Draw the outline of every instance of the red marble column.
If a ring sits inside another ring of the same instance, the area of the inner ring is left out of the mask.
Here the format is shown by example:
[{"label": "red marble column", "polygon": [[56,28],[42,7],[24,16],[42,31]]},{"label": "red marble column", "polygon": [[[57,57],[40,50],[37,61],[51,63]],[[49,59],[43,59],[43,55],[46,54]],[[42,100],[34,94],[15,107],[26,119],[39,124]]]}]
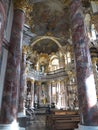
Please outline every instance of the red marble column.
[{"label": "red marble column", "polygon": [[14,10],[14,15],[12,27],[12,30],[10,42],[9,51],[7,64],[7,68],[5,78],[4,88],[3,92],[2,103],[0,114],[0,124],[10,124],[16,120],[17,120],[18,103],[18,95],[20,83],[20,67],[22,51],[22,39],[23,33],[24,17],[24,12],[21,10],[18,9]]},{"label": "red marble column", "polygon": [[4,7],[1,1],[0,2],[0,56],[1,54],[1,49],[3,41],[4,35],[4,27],[6,18],[5,11]]},{"label": "red marble column", "polygon": [[26,54],[24,51],[22,54],[21,68],[20,81],[19,95],[19,104],[18,108],[19,106],[18,111],[19,113],[23,113],[24,109],[24,96],[26,81],[26,76],[25,72],[26,64]]},{"label": "red marble column", "polygon": [[72,37],[74,48],[76,64],[77,77],[78,93],[79,102],[80,112],[81,120],[80,124],[86,126],[97,126],[98,124],[98,112],[97,103],[96,92],[94,79],[94,75],[93,75],[91,59],[88,45],[89,39],[88,41],[86,30],[84,23],[84,18],[81,4],[80,0],[71,0],[70,7],[71,16],[70,14],[71,19],[72,33]]}]

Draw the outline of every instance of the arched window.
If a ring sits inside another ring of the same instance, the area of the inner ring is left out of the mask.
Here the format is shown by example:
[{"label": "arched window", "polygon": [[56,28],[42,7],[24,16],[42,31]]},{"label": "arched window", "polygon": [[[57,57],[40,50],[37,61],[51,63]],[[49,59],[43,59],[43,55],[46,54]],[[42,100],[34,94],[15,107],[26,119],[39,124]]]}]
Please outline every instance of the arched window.
[{"label": "arched window", "polygon": [[52,70],[57,70],[59,67],[59,60],[56,58],[55,57],[52,61]]}]

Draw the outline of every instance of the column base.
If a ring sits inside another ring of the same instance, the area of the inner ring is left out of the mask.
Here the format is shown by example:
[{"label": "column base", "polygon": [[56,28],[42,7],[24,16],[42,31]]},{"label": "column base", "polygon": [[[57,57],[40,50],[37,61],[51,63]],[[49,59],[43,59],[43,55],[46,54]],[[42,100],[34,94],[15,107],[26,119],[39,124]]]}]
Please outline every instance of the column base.
[{"label": "column base", "polygon": [[26,117],[26,114],[24,112],[20,112],[19,114],[18,112],[18,118],[22,117]]},{"label": "column base", "polygon": [[30,119],[25,115],[24,114],[23,112],[19,113],[18,114],[18,119],[17,117],[18,120],[20,129],[18,130],[25,130],[28,125],[28,123]]},{"label": "column base", "polygon": [[13,122],[12,124],[0,124],[0,130],[19,130],[19,126],[17,122]]},{"label": "column base", "polygon": [[79,130],[98,130],[98,126],[88,126],[80,125],[79,123]]},{"label": "column base", "polygon": [[[22,112],[20,113],[18,113],[18,121],[20,117],[21,118],[26,117],[26,115]],[[26,128],[24,127],[19,126],[19,130],[26,130]],[[20,121],[19,124],[20,126]]]},{"label": "column base", "polygon": [[22,127],[20,127],[19,130],[26,130],[26,128]]}]

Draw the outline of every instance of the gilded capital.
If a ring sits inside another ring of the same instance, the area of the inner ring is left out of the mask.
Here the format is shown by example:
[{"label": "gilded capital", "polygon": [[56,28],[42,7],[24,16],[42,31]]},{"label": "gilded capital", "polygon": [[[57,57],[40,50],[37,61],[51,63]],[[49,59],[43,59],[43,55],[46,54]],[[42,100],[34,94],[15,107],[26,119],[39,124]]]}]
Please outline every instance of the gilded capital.
[{"label": "gilded capital", "polygon": [[33,19],[31,14],[33,13],[33,4],[30,5],[29,3],[26,8],[26,14],[25,21],[28,26],[32,26],[33,24]]},{"label": "gilded capital", "polygon": [[25,13],[26,12],[26,8],[28,3],[27,4],[27,0],[14,0],[14,9],[19,9],[23,11]]},{"label": "gilded capital", "polygon": [[29,48],[27,47],[29,46],[24,45],[22,48],[22,53],[27,54]]},{"label": "gilded capital", "polygon": [[34,79],[30,79],[31,83],[33,84],[34,83]]},{"label": "gilded capital", "polygon": [[97,62],[98,60],[98,58],[94,57],[92,58],[91,59],[93,64]]},{"label": "gilded capital", "polygon": [[72,0],[63,0],[65,6],[69,6]]}]

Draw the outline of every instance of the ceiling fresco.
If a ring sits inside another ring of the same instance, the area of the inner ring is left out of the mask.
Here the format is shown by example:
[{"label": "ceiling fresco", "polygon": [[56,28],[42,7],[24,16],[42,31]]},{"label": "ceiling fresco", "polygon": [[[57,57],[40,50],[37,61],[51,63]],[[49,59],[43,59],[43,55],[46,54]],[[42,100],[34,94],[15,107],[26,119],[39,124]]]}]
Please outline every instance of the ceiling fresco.
[{"label": "ceiling fresco", "polygon": [[[70,15],[69,8],[68,3],[69,5],[70,0],[29,0],[30,4],[32,4],[33,5],[31,11],[29,9],[29,16],[31,16],[31,18],[30,22],[32,26],[31,25],[30,29],[26,30],[26,26],[25,29],[24,34],[25,44],[31,44],[37,39],[42,36],[51,36],[58,40],[58,42],[62,45],[60,46],[64,46],[70,43],[67,41],[71,41],[70,21]],[[45,53],[50,54],[53,52],[57,52],[59,48],[58,47],[54,41],[47,39],[40,41],[33,46],[31,50],[33,51],[37,51],[39,53]],[[83,8],[85,10],[86,10],[90,9],[91,5],[90,4],[90,0],[82,0]],[[28,21],[28,18],[25,19]]]},{"label": "ceiling fresco", "polygon": [[33,22],[34,26],[32,30],[32,31],[38,35],[42,36],[43,35],[49,35],[62,38],[65,39],[63,38],[68,38],[69,34],[68,36],[69,30],[69,13],[68,8],[65,8],[63,2],[56,0],[50,0],[46,2],[38,3],[34,4],[33,11]]},{"label": "ceiling fresco", "polygon": [[51,52],[55,52],[56,53],[57,52],[59,48],[56,43],[51,40],[47,39],[43,39],[45,40],[42,40],[38,42],[34,45],[32,49],[34,52],[36,49],[38,54],[43,53],[51,54]]},{"label": "ceiling fresco", "polygon": [[[65,45],[67,40],[68,38],[69,40],[69,26],[70,28],[69,21],[69,12],[68,7],[65,6],[63,0],[46,0],[48,1],[38,2],[34,3],[33,7],[32,18],[33,19],[32,32],[38,36],[52,36],[56,38],[56,39],[58,38],[61,45]],[[58,46],[53,42],[48,39],[46,40],[41,41],[35,45],[32,49],[33,50],[37,50],[38,53],[46,53],[51,54],[53,52],[57,52],[58,50]],[[34,38],[32,41],[32,43],[34,39],[35,40]]]}]

